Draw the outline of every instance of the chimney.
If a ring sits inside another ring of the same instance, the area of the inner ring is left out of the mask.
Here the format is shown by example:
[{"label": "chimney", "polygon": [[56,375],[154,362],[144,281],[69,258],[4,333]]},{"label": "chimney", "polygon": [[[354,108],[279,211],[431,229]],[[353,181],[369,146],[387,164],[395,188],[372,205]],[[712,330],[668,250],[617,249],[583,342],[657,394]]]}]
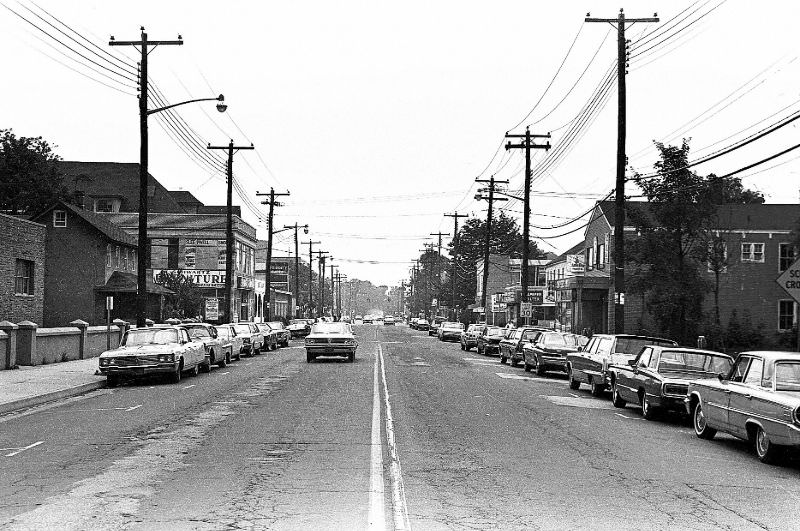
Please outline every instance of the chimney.
[{"label": "chimney", "polygon": [[85,193],[84,191],[76,190],[74,193],[74,201],[77,206],[82,209],[86,208],[85,207]]}]

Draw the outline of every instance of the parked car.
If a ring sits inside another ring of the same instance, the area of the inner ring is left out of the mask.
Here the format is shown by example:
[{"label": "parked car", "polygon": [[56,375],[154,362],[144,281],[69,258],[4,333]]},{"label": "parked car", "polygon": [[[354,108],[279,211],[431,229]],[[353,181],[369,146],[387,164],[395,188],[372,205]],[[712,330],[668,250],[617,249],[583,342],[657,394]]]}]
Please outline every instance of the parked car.
[{"label": "parked car", "polygon": [[311,324],[313,323],[313,319],[292,319],[287,327],[289,331],[292,338],[301,337],[307,336],[311,329]]},{"label": "parked car", "polygon": [[586,346],[578,351],[567,354],[567,371],[570,390],[578,390],[582,382],[590,385],[592,395],[600,397],[611,383],[609,368],[612,365],[625,365],[631,360],[646,346],[678,346],[676,342],[668,339],[628,334],[594,334]]},{"label": "parked car", "polygon": [[567,372],[566,354],[577,351],[579,347],[584,347],[590,339],[581,335],[552,331],[541,333],[533,342],[523,344],[523,362],[525,371],[535,370],[536,374],[542,376],[548,371]]},{"label": "parked car", "polygon": [[427,331],[429,330],[430,326],[429,322],[425,319],[420,318],[417,321],[415,330]]},{"label": "parked car", "polygon": [[288,347],[290,342],[291,334],[290,332],[282,322],[278,321],[271,321],[267,323],[270,327],[275,333],[276,337],[277,345],[283,347]]},{"label": "parked car", "polygon": [[261,349],[264,342],[264,338],[263,334],[259,328],[255,323],[241,322],[233,324],[236,333],[242,337],[243,342],[242,353],[249,356],[252,356],[258,353]]},{"label": "parked car", "polygon": [[242,337],[236,334],[235,327],[231,324],[224,324],[215,326],[218,338],[221,342],[223,350],[230,359],[240,360],[241,358],[243,342]]},{"label": "parked car", "polygon": [[191,340],[199,342],[203,344],[205,351],[205,361],[200,368],[203,372],[210,372],[212,365],[217,365],[223,369],[230,361],[230,357],[225,354],[222,347],[222,341],[218,339],[216,328],[212,325],[204,323],[188,323],[179,325],[188,331]]},{"label": "parked car", "polygon": [[800,354],[793,352],[765,351],[741,352],[727,375],[718,374],[717,378],[690,382],[685,402],[686,410],[690,415],[696,436],[703,439],[712,439],[719,430],[750,442],[760,462],[775,464],[783,457],[784,450],[797,448],[800,444]]},{"label": "parked car", "polygon": [[438,339],[441,341],[460,340],[462,332],[464,331],[464,324],[460,322],[455,322],[445,321],[440,326],[438,330]]},{"label": "parked car", "polygon": [[277,350],[278,346],[278,332],[267,323],[257,323],[257,326],[262,334],[263,338],[262,351],[270,351]]},{"label": "parked car", "polygon": [[102,353],[98,359],[100,373],[106,375],[108,386],[115,387],[122,379],[139,377],[154,374],[163,374],[173,383],[179,382],[183,371],[189,371],[193,375],[197,375],[200,367],[206,360],[205,348],[201,342],[191,340],[186,329],[175,326],[153,327],[128,330],[123,336],[119,347]]},{"label": "parked car", "polygon": [[461,345],[461,349],[465,351],[469,351],[473,347],[477,347],[477,340],[478,336],[481,332],[485,326],[484,324],[470,324],[466,330],[462,334],[460,340]]},{"label": "parked car", "polygon": [[479,337],[478,335],[476,349],[478,354],[488,355],[497,353],[499,356],[500,348],[500,342],[504,337],[506,333],[506,329],[495,326],[487,326],[482,331]]},{"label": "parked car", "polygon": [[365,324],[372,324],[374,319],[372,315],[366,315],[365,317],[364,315],[363,322]]},{"label": "parked car", "polygon": [[543,332],[550,331],[547,329],[536,327],[520,327],[515,329],[508,329],[504,338],[500,341],[499,348],[500,362],[505,364],[507,360],[513,368],[518,362],[523,360],[522,348],[524,344],[535,340]]},{"label": "parked car", "polygon": [[733,364],[733,358],[723,353],[698,349],[652,346],[645,346],[635,358],[624,365],[614,365],[610,368],[611,378],[612,404],[616,407],[624,407],[628,403],[637,404],[641,407],[644,418],[652,421],[660,411],[667,411],[685,413],[685,401],[691,380],[714,378],[721,373],[728,374]]},{"label": "parked car", "polygon": [[346,357],[348,362],[353,362],[355,358],[355,354],[358,344],[350,324],[339,322],[331,323],[316,323],[312,327],[311,333],[305,338],[305,345],[307,356],[307,362],[310,363],[319,356],[341,356]]},{"label": "parked car", "polygon": [[428,330],[428,336],[438,336],[438,330],[441,325],[444,321],[444,319],[440,317],[435,317],[430,323]]},{"label": "parked car", "polygon": [[384,319],[384,325],[395,325],[395,317],[393,316],[385,316]]}]

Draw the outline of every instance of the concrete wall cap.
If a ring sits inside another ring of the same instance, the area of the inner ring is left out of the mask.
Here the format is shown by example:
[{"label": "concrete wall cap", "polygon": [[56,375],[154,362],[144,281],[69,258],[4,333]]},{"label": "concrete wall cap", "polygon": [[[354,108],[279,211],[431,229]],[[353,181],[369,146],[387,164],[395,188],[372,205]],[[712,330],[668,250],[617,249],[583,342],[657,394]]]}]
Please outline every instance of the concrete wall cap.
[{"label": "concrete wall cap", "polygon": [[118,318],[112,321],[112,324],[119,326],[120,325],[127,325],[129,324],[125,321]]},{"label": "concrete wall cap", "polygon": [[1,321],[0,324],[0,330],[16,330],[19,328],[18,325],[8,321]]},{"label": "concrete wall cap", "polygon": [[69,324],[72,326],[80,328],[87,328],[89,325],[89,323],[80,319],[76,319],[76,320],[70,322]]},{"label": "concrete wall cap", "polygon": [[8,338],[9,336],[4,331],[0,330],[0,340],[4,340]]},{"label": "concrete wall cap", "polygon": [[82,332],[74,327],[53,327],[51,328],[37,328],[36,333],[37,337],[58,336],[65,336],[80,335]]},{"label": "concrete wall cap", "polygon": [[30,321],[23,321],[19,323],[17,323],[17,324],[20,329],[34,329],[39,328],[37,324]]}]

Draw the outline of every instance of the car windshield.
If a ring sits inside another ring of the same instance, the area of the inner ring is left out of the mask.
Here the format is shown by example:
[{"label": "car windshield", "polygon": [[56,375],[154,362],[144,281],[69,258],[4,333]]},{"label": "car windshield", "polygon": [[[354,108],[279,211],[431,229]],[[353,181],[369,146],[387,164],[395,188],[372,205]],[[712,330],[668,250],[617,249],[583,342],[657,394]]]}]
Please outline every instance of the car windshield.
[{"label": "car windshield", "polygon": [[800,391],[800,362],[777,362],[775,366],[775,371],[776,391]]},{"label": "car windshield", "polygon": [[196,337],[207,338],[211,336],[207,328],[199,326],[197,327],[185,327],[190,337],[194,338]]},{"label": "car windshield", "polygon": [[178,334],[176,330],[170,329],[145,329],[141,330],[134,330],[128,331],[122,341],[122,345],[127,346],[154,345],[164,345],[178,342]]},{"label": "car windshield", "polygon": [[238,334],[248,334],[252,333],[248,325],[242,324],[236,324],[238,325],[234,325],[234,328]]},{"label": "car windshield", "polygon": [[226,338],[230,337],[230,329],[226,327],[221,327],[217,328],[217,336],[220,338]]},{"label": "car windshield", "polygon": [[582,347],[587,345],[589,340],[587,337],[581,335],[567,334],[565,338],[567,345],[573,347],[582,346]]},{"label": "car windshield", "polygon": [[344,323],[334,322],[332,323],[324,322],[322,323],[317,323],[312,326],[311,333],[314,334],[350,334],[349,327]]},{"label": "car windshield", "polygon": [[283,323],[281,322],[268,322],[270,323],[266,323],[273,329],[283,329],[284,327]]},{"label": "car windshield", "polygon": [[485,331],[487,336],[496,337],[503,337],[505,331],[506,330],[498,327],[494,327],[496,328],[489,328]]},{"label": "car windshield", "polygon": [[543,344],[547,347],[564,347],[569,346],[564,336],[560,334],[556,333],[545,333],[542,340]]},{"label": "car windshield", "polygon": [[705,353],[687,351],[671,350],[662,351],[658,366],[659,371],[701,372],[710,374],[729,373],[732,366],[732,360],[728,357]]},{"label": "car windshield", "polygon": [[464,324],[459,322],[445,322],[447,323],[443,323],[442,327],[444,328],[453,329],[457,329],[461,330],[464,329]]},{"label": "car windshield", "polygon": [[652,338],[620,337],[617,340],[614,352],[634,356],[645,346],[653,345],[656,346],[675,346],[674,342],[667,340],[663,340]]},{"label": "car windshield", "polygon": [[303,319],[294,319],[290,321],[290,325],[306,325],[307,323],[307,321]]}]

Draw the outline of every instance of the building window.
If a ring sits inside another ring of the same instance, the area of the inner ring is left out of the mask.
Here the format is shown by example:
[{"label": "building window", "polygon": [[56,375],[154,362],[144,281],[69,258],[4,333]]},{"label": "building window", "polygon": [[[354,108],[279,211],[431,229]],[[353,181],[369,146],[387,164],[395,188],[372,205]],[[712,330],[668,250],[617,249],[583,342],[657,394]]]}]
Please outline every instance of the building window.
[{"label": "building window", "polygon": [[121,268],[120,267],[121,260],[120,253],[120,247],[118,246],[114,246],[115,258],[115,262],[114,267],[117,269]]},{"label": "building window", "polygon": [[605,243],[599,243],[597,247],[596,256],[596,265],[597,269],[604,269],[605,265]]},{"label": "building window", "polygon": [[53,210],[53,227],[67,227],[66,211],[62,210]]},{"label": "building window", "polygon": [[20,295],[33,295],[34,283],[33,285],[34,267],[34,262],[28,260],[16,259],[15,280],[15,294]]},{"label": "building window", "polygon": [[778,330],[791,330],[794,324],[795,318],[794,312],[795,304],[794,300],[779,300]]},{"label": "building window", "polygon": [[782,272],[786,270],[794,263],[795,259],[795,250],[793,245],[788,243],[780,243],[779,246],[779,272]]},{"label": "building window", "polygon": [[125,248],[122,253],[122,270],[127,270],[128,266],[128,250],[129,249]]},{"label": "building window", "polygon": [[112,255],[112,248],[111,244],[107,244],[106,249],[106,267],[111,267]]},{"label": "building window", "polygon": [[138,256],[137,251],[133,250],[131,253],[132,256],[131,269],[134,274],[137,270],[138,264]]},{"label": "building window", "polygon": [[745,262],[764,263],[764,243],[749,243],[741,243],[741,261]]},{"label": "building window", "polygon": [[96,200],[95,207],[96,212],[114,212],[114,204],[113,200],[101,198]]},{"label": "building window", "polygon": [[167,257],[167,269],[178,269],[178,262],[179,240],[176,238],[171,238],[168,240]]}]

